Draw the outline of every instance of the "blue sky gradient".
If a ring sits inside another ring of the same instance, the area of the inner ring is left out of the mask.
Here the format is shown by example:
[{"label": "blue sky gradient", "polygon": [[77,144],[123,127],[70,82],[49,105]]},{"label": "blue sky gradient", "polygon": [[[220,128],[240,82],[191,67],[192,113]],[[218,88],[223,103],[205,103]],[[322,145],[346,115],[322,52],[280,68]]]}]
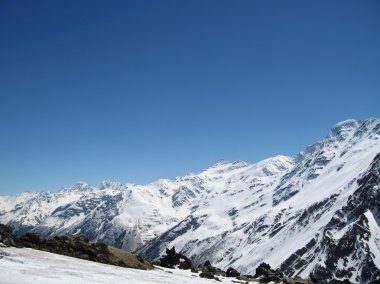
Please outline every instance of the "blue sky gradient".
[{"label": "blue sky gradient", "polygon": [[277,154],[294,155],[309,144],[324,137],[335,123],[349,118],[362,119],[380,116],[380,1],[326,1],[228,1],[204,0],[180,1],[158,0],[144,1],[2,1],[0,6],[0,194],[15,194],[27,190],[55,190],[81,180],[96,185],[102,180],[117,180],[123,182],[147,183],[161,177],[169,178],[206,168],[221,159],[254,162]]}]

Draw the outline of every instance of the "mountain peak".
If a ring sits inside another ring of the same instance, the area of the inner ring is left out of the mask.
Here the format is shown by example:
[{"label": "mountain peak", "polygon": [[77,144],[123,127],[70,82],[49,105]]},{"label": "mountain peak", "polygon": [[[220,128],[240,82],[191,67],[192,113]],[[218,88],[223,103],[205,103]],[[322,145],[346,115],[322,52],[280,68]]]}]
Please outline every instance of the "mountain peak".
[{"label": "mountain peak", "polygon": [[341,136],[346,134],[356,129],[361,123],[362,122],[352,119],[347,119],[349,120],[345,120],[334,125],[330,131],[330,136]]},{"label": "mountain peak", "polygon": [[263,160],[258,163],[262,163],[271,164],[280,163],[292,163],[293,159],[292,157],[283,155],[277,155]]},{"label": "mountain peak", "polygon": [[269,176],[270,175],[274,175],[279,173],[282,172],[291,170],[294,166],[294,159],[291,157],[280,155],[276,155],[278,156],[271,157],[261,161],[254,165],[257,166],[255,167],[261,168],[264,173]]},{"label": "mountain peak", "polygon": [[[378,125],[380,124],[380,119],[374,118],[368,118],[370,119],[362,120],[349,119],[338,123],[331,128],[330,132],[328,137],[334,137],[338,136],[342,137],[347,136],[347,134],[357,130],[362,127],[362,132],[369,131],[370,131]],[[378,128],[374,129],[378,131]]]},{"label": "mountain peak", "polygon": [[216,167],[227,165],[233,163],[229,161],[224,159],[220,159],[218,162],[211,166],[211,168],[218,168]]},{"label": "mountain peak", "polygon": [[357,126],[360,122],[358,120],[352,119],[348,119],[337,123],[333,128],[340,127],[353,127]]},{"label": "mountain peak", "polygon": [[200,172],[216,172],[220,173],[236,169],[246,167],[251,164],[243,161],[235,161],[233,162],[224,160],[220,160],[215,164],[208,168]]},{"label": "mountain peak", "polygon": [[88,183],[81,181],[78,182],[73,185],[74,186],[66,187],[62,188],[63,191],[82,191],[91,190],[92,188]]},{"label": "mountain peak", "polygon": [[114,189],[118,189],[124,187],[125,187],[122,183],[115,181],[105,180],[100,183],[99,189],[109,189],[107,188]]}]

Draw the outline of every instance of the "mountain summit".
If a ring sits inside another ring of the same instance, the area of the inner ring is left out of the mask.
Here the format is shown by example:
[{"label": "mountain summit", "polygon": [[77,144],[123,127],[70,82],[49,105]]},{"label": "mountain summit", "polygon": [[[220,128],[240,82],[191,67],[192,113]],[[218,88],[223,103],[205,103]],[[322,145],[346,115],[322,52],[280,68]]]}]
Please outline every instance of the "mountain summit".
[{"label": "mountain summit", "polygon": [[64,234],[73,235],[84,235],[93,240],[105,242],[118,247],[139,252],[150,260],[157,260],[164,252],[167,247],[174,247],[197,263],[202,263],[209,259],[213,265],[225,269],[232,266],[243,273],[252,273],[261,262],[265,262],[291,276],[311,277],[315,279],[349,279],[354,282],[367,282],[376,278],[380,273],[380,119],[369,119],[364,121],[350,120],[339,123],[332,128],[326,138],[311,145],[294,157],[278,156],[254,164],[222,161],[198,173],[170,179],[162,179],[146,185],[124,184],[113,182],[103,182],[98,188],[82,183],[55,192],[41,193],[23,193],[15,197],[0,196],[0,221],[10,226],[19,234],[29,231],[40,233],[47,237]]}]

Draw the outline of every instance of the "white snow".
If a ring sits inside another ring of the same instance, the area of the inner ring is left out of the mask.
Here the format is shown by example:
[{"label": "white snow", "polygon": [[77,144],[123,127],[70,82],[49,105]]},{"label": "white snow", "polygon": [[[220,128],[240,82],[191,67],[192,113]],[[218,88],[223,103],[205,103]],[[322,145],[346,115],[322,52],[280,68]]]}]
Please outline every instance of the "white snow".
[{"label": "white snow", "polygon": [[[153,270],[146,271],[134,269],[125,268],[88,261],[50,253],[31,249],[5,248],[0,248],[0,283],[5,284],[70,284],[74,283],[87,284],[102,284],[117,283],[140,284],[199,284],[209,284],[216,283],[215,280],[201,279],[198,275],[187,270],[157,268]],[[245,282],[229,278],[220,277],[221,283],[243,283]]]},{"label": "white snow", "polygon": [[379,268],[380,266],[380,231],[379,222],[380,220],[375,216],[374,215],[372,211],[367,211],[365,214],[368,220],[368,226],[371,234],[369,240],[368,244],[370,252],[374,255],[373,259],[375,263]]}]

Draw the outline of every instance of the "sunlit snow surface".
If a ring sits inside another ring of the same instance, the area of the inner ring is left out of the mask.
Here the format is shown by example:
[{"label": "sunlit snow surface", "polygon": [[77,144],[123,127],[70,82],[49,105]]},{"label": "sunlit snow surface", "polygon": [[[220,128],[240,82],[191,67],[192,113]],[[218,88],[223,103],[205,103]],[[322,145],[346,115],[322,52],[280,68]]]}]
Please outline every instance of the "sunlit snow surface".
[{"label": "sunlit snow surface", "polygon": [[[215,283],[215,280],[211,280],[199,278],[197,274],[193,273],[188,270],[170,269],[159,268],[149,271],[117,267],[69,257],[36,250],[31,249],[5,248],[0,248],[0,283],[3,284],[65,284],[69,284],[78,283],[83,284],[120,283],[137,284],[154,283],[158,284],[162,283],[171,284]],[[220,277],[221,283],[245,283],[232,279]]]}]

